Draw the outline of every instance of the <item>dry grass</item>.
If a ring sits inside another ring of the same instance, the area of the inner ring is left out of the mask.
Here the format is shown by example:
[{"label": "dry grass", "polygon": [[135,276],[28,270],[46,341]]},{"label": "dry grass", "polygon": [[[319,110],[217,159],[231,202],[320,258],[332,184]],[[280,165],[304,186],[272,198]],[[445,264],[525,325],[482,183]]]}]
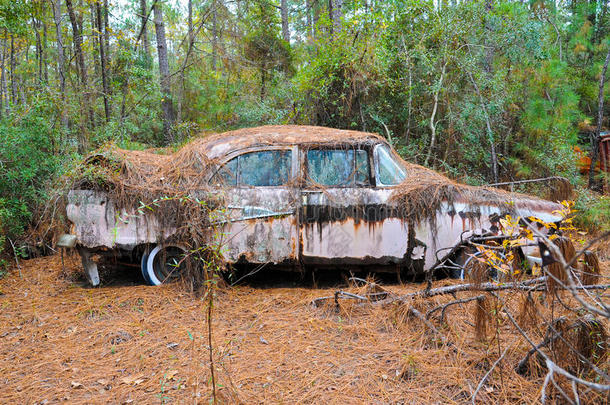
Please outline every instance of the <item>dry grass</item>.
[{"label": "dry grass", "polygon": [[[464,403],[469,401],[480,380],[506,347],[511,347],[477,396],[480,403],[537,403],[543,374],[532,357],[529,375],[521,376],[513,370],[528,348],[504,316],[497,319],[489,314],[486,339],[477,339],[473,314],[477,301],[449,307],[441,324],[438,310],[429,319],[448,340],[447,346],[418,319],[410,315],[407,305],[360,306],[354,301],[344,299],[338,309],[330,302],[327,307],[313,308],[309,303],[313,298],[331,294],[327,289],[291,288],[256,288],[245,286],[218,291],[213,316],[214,351],[221,403]],[[92,289],[72,280],[79,267],[76,257],[67,259],[67,276],[62,276],[59,256],[29,260],[22,264],[22,279],[15,270],[1,281],[0,346],[0,403],[54,403],[68,401],[72,403],[147,403],[165,401],[175,403],[208,403],[210,394],[205,303],[177,285],[150,287],[128,283]],[[523,319],[523,327],[539,342],[545,335],[544,319],[549,316],[550,305],[539,294],[534,296],[537,310]],[[453,300],[449,295],[411,303],[423,314],[433,307]],[[508,292],[501,294],[515,315],[524,302],[522,293]],[[393,293],[404,293],[424,288],[420,284],[384,286]],[[363,293],[367,287],[350,287],[351,292]],[[602,274],[610,274],[608,263],[602,263]],[[440,280],[434,286],[455,283],[450,280]],[[494,310],[496,305],[492,299],[485,310]],[[581,399],[600,401],[599,397],[590,396]],[[555,316],[561,307],[554,305]]]}]

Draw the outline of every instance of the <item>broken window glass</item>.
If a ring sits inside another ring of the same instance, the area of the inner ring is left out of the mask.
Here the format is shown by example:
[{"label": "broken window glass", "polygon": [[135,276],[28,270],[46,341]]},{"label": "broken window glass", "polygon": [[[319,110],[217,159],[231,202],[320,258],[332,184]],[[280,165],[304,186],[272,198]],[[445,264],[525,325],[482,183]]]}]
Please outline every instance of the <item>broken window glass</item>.
[{"label": "broken window glass", "polygon": [[341,187],[355,185],[369,185],[369,168],[367,151],[350,149],[345,150],[341,149],[310,149],[307,153],[307,172],[309,181],[314,184],[329,186],[336,186]]},{"label": "broken window glass", "polygon": [[400,164],[392,155],[388,146],[386,145],[378,145],[375,149],[375,157],[377,161],[376,170],[377,181],[378,185],[383,185],[387,186],[400,184],[405,179],[406,175],[405,169]]}]

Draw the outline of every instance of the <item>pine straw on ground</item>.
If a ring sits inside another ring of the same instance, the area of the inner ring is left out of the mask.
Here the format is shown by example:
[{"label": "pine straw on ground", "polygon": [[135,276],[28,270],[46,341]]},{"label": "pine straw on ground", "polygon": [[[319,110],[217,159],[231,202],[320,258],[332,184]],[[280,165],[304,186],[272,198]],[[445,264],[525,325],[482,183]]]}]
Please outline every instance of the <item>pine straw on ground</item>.
[{"label": "pine straw on ground", "polygon": [[[213,344],[220,403],[464,403],[469,401],[480,380],[499,356],[498,351],[510,348],[476,398],[482,403],[537,403],[544,374],[532,359],[532,375],[521,376],[513,370],[528,348],[504,316],[499,320],[500,348],[495,338],[496,318],[487,321],[487,339],[484,343],[475,339],[475,302],[449,307],[446,312],[446,323],[440,323],[440,310],[429,319],[451,343],[445,345],[418,319],[410,316],[405,306],[364,307],[345,299],[338,310],[332,302],[327,307],[315,308],[308,304],[314,298],[330,294],[329,289],[292,288],[258,288],[243,286],[218,291],[213,312]],[[55,256],[22,262],[21,278],[16,268],[0,282],[0,387],[0,403],[130,403],[173,402],[207,403],[211,395],[205,302],[187,293],[178,285],[151,287],[125,282],[98,288],[87,288],[74,277],[80,270],[76,257],[66,258],[66,275],[62,274],[60,257]],[[540,322],[531,321],[532,314],[524,314],[524,327],[540,342],[545,332]],[[434,306],[454,299],[448,295],[413,303],[424,314]],[[385,287],[397,294],[423,289],[421,283]],[[510,292],[503,295],[517,314],[522,303],[520,295]],[[457,282],[441,279],[433,287]],[[604,263],[603,274],[610,275],[609,263]],[[536,301],[536,309],[543,308],[543,301]],[[362,288],[352,287],[349,291],[362,292]],[[495,304],[490,300],[487,307],[493,310]]]}]

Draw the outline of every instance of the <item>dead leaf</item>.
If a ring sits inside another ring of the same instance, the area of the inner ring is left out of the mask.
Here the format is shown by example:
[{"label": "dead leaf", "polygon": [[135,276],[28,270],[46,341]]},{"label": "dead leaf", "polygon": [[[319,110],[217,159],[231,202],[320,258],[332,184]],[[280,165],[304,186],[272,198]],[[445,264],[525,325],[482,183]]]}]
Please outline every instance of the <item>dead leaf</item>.
[{"label": "dead leaf", "polygon": [[141,375],[136,375],[138,376],[128,376],[124,377],[120,380],[122,384],[131,385],[137,385],[143,382],[146,378]]},{"label": "dead leaf", "polygon": [[178,372],[177,370],[170,370],[165,374],[165,378],[169,380],[173,379],[174,377]]}]

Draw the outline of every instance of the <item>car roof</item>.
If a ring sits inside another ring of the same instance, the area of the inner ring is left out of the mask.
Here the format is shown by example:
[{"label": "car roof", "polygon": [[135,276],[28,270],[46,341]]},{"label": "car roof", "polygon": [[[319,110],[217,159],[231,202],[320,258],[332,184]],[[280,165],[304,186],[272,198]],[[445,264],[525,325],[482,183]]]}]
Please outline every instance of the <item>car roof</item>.
[{"label": "car roof", "polygon": [[330,145],[335,144],[349,144],[358,145],[367,144],[388,143],[378,134],[348,130],[342,130],[315,126],[293,125],[283,125],[281,126],[265,126],[241,129],[207,136],[197,140],[197,148],[209,158],[214,159],[220,158],[234,151],[255,147],[270,146],[282,146],[312,144]]}]

